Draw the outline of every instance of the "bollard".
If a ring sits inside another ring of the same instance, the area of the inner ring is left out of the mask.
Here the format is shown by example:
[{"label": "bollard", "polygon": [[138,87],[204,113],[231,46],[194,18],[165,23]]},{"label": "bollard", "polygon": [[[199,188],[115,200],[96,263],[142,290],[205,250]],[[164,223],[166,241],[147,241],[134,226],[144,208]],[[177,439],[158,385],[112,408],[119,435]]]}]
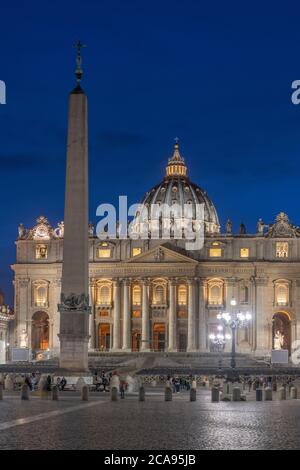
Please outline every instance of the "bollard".
[{"label": "bollard", "polygon": [[166,387],[165,390],[165,401],[172,401],[172,389],[170,387]]},{"label": "bollard", "polygon": [[256,401],[262,401],[263,395],[263,390],[259,388],[257,388],[256,391]]},{"label": "bollard", "polygon": [[272,389],[273,388],[267,387],[264,392],[264,400],[267,401],[272,401]]},{"label": "bollard", "polygon": [[139,391],[139,401],[143,402],[144,400],[145,402],[145,390],[144,386],[140,386]]},{"label": "bollard", "polygon": [[89,399],[89,389],[87,385],[83,385],[85,386],[82,386],[81,393],[81,397],[82,401],[88,401]]},{"label": "bollard", "polygon": [[3,400],[3,384],[4,383],[0,382],[0,401]]},{"label": "bollard", "polygon": [[298,396],[297,389],[295,386],[293,386],[290,391],[290,398],[293,399],[297,399],[297,394]]},{"label": "bollard", "polygon": [[23,384],[21,388],[21,400],[29,400],[29,388],[27,384]]},{"label": "bollard", "polygon": [[53,401],[57,401],[59,397],[58,396],[58,388],[57,386],[53,386],[52,391],[52,399]]},{"label": "bollard", "polygon": [[111,401],[117,401],[118,399],[118,389],[116,387],[112,387],[111,394]]},{"label": "bollard", "polygon": [[232,397],[232,401],[241,401],[241,391],[239,387],[235,387],[233,388]]},{"label": "bollard", "polygon": [[211,396],[211,401],[214,402],[219,402],[220,400],[220,393],[218,388],[217,387],[213,387],[212,389]]},{"label": "bollard", "polygon": [[195,388],[191,388],[190,391],[190,401],[192,402],[196,401],[196,390]]},{"label": "bollard", "polygon": [[281,387],[280,389],[279,387],[279,400],[286,400],[286,389],[285,387]]}]

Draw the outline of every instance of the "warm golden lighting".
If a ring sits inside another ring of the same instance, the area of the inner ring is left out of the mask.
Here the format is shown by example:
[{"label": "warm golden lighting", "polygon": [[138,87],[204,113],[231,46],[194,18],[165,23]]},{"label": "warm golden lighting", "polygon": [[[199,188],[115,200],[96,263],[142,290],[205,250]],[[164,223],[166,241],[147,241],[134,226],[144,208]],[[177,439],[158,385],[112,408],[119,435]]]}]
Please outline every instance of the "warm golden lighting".
[{"label": "warm golden lighting", "polygon": [[276,304],[280,306],[284,306],[288,305],[289,301],[289,285],[286,283],[279,283],[275,285],[275,299]]},{"label": "warm golden lighting", "polygon": [[132,301],[133,305],[141,305],[141,287],[137,285],[133,287],[132,294]]},{"label": "warm golden lighting", "polygon": [[224,291],[224,285],[223,281],[219,280],[213,280],[208,283],[208,304],[212,306],[219,306],[223,305]]},{"label": "warm golden lighting", "polygon": [[249,248],[241,248],[240,251],[240,258],[249,258]]},{"label": "warm golden lighting", "polygon": [[180,285],[178,288],[178,305],[187,305],[187,289],[185,285]]},{"label": "warm golden lighting", "polygon": [[106,258],[106,259],[111,257],[111,250],[108,248],[102,248],[102,247],[98,249],[98,257],[101,258]]},{"label": "warm golden lighting", "polygon": [[163,285],[159,284],[159,285],[154,286],[153,293],[153,304],[157,305],[161,305],[165,303],[165,290]]},{"label": "warm golden lighting", "polygon": [[222,249],[220,248],[210,248],[209,251],[209,256],[212,257],[222,257]]},{"label": "warm golden lighting", "polygon": [[33,289],[34,305],[38,307],[47,307],[48,305],[48,283],[45,281],[35,281],[33,285]]},{"label": "warm golden lighting", "polygon": [[289,252],[289,246],[288,242],[276,242],[276,257],[279,258],[288,258]]},{"label": "warm golden lighting", "polygon": [[97,287],[97,304],[100,305],[107,305],[111,303],[111,289],[109,285],[101,285]]},{"label": "warm golden lighting", "polygon": [[141,254],[142,250],[140,247],[136,247],[132,249],[132,255],[133,257],[137,256]]},{"label": "warm golden lighting", "polygon": [[184,159],[180,154],[178,141],[177,143],[176,141],[174,148],[174,152],[172,158],[170,158],[168,164],[166,168],[166,176],[170,177],[175,176],[183,176],[185,177],[187,173],[187,170]]},{"label": "warm golden lighting", "polygon": [[134,310],[132,313],[132,317],[135,318],[141,318],[141,311],[139,310]]}]

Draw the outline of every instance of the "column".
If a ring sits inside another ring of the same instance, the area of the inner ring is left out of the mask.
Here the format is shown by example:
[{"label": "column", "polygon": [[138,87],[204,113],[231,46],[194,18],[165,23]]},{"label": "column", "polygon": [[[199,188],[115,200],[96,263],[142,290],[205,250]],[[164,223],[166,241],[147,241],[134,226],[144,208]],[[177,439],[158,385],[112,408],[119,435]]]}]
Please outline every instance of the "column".
[{"label": "column", "polygon": [[90,282],[90,295],[91,311],[89,327],[90,340],[89,341],[89,349],[94,350],[96,346],[95,343],[95,315],[96,295],[97,283],[96,279],[91,279]]},{"label": "column", "polygon": [[206,299],[205,295],[206,287],[206,280],[204,279],[200,279],[199,282],[199,348],[200,352],[206,352],[208,351],[207,344],[207,338],[208,332],[206,314]]},{"label": "column", "polygon": [[131,319],[130,296],[130,284],[129,280],[124,280],[123,285],[124,298],[123,299],[123,345],[122,349],[127,352],[131,352]]},{"label": "column", "polygon": [[120,294],[120,289],[121,289],[119,280],[115,280],[113,283],[114,294],[113,323],[113,335],[112,350],[115,351],[119,351],[120,349],[120,311],[121,307],[120,302],[121,299]]},{"label": "column", "polygon": [[255,301],[256,299],[254,316],[256,344],[256,349],[255,354],[261,356],[269,355],[271,348],[268,348],[268,339],[269,329],[265,312],[265,303],[267,287],[267,279],[263,278],[256,278],[255,281]]},{"label": "column", "polygon": [[177,343],[176,338],[177,340],[176,323],[176,284],[174,280],[171,280],[169,284],[169,319],[168,327],[169,325],[168,338],[168,351],[171,352],[176,352],[177,350]]},{"label": "column", "polygon": [[187,351],[190,352],[196,351],[196,323],[195,300],[195,280],[191,279],[189,280],[188,281],[188,336]]},{"label": "column", "polygon": [[142,286],[142,334],[141,351],[144,352],[150,351],[150,338],[149,331],[150,327],[149,322],[149,284],[147,280],[144,280]]}]

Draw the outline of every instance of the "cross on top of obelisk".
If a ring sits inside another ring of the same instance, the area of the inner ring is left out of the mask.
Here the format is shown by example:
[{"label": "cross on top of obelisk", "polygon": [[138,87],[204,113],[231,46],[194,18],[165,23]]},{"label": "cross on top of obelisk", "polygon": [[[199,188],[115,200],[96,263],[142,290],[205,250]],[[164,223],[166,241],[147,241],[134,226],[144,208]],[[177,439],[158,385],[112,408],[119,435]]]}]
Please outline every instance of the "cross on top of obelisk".
[{"label": "cross on top of obelisk", "polygon": [[78,83],[80,83],[83,73],[83,71],[81,67],[82,64],[81,49],[87,46],[84,44],[79,40],[74,44],[74,46],[77,50],[77,54],[76,61],[77,67],[75,72],[76,78]]}]

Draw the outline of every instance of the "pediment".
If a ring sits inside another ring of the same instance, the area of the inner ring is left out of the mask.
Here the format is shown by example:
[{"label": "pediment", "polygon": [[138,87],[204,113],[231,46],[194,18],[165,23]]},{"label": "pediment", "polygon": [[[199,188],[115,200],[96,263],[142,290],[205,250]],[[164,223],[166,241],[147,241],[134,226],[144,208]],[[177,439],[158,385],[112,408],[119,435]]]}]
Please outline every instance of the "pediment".
[{"label": "pediment", "polygon": [[144,252],[137,256],[133,257],[128,260],[128,263],[184,263],[197,264],[197,261],[193,259],[187,255],[181,252],[180,253],[170,248],[163,245],[159,245],[146,252]]}]

